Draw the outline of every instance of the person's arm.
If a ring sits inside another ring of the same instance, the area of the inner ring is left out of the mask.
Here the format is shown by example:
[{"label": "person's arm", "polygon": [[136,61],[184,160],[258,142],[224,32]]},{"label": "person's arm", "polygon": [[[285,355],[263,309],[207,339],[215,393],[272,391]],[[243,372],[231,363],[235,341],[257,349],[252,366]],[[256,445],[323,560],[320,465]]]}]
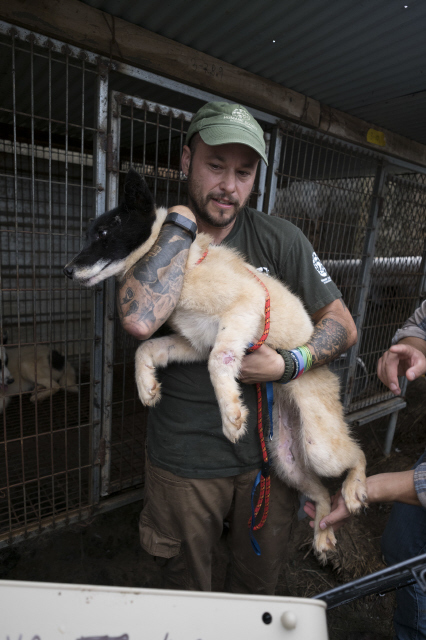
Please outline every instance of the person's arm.
[{"label": "person's arm", "polygon": [[[315,324],[313,333],[307,345],[312,354],[314,368],[330,362],[353,345],[357,339],[357,331],[351,315],[343,301],[339,298],[316,312],[312,317]],[[249,384],[278,380],[283,376],[285,367],[283,358],[274,350],[263,344],[259,349],[243,358],[241,370],[239,379],[244,383]]]},{"label": "person's arm", "polygon": [[312,368],[329,363],[356,343],[357,339],[357,332],[355,324],[351,315],[343,300],[339,298],[318,311],[312,316],[315,325],[313,333],[307,345],[311,352],[313,363]]},{"label": "person's arm", "polygon": [[[409,471],[386,473],[371,476],[366,479],[366,483],[368,499],[368,503],[387,502],[391,502],[396,501],[411,505],[422,506],[415,488],[414,476],[415,470],[407,470]],[[328,526],[333,526],[333,530],[338,530],[351,515],[347,509],[346,505],[340,490],[332,499],[331,511],[329,515],[322,519],[319,528],[324,529]],[[310,518],[315,518],[315,505],[309,501],[305,503],[304,510]]]},{"label": "person's arm", "polygon": [[[120,319],[124,329],[139,340],[146,340],[167,320],[175,308],[180,296],[183,283],[185,266],[192,241],[191,235],[185,230],[173,224],[165,224],[161,230],[157,240],[151,250],[128,271],[119,283],[117,294],[117,302]],[[168,210],[177,212],[195,222],[195,217],[187,207],[181,206],[176,206]]]}]

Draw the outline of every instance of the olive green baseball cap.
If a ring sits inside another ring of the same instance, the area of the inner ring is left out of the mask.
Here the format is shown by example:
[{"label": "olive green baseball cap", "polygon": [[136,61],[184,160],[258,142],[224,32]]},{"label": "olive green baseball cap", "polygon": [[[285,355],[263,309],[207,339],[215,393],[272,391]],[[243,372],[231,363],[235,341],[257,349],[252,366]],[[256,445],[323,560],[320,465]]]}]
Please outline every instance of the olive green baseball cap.
[{"label": "olive green baseball cap", "polygon": [[205,143],[211,146],[233,143],[239,143],[249,146],[257,152],[267,165],[268,163],[263,132],[262,128],[249,112],[242,105],[223,102],[210,102],[199,109],[192,119],[186,137],[185,144],[188,145],[193,135],[198,132]]}]

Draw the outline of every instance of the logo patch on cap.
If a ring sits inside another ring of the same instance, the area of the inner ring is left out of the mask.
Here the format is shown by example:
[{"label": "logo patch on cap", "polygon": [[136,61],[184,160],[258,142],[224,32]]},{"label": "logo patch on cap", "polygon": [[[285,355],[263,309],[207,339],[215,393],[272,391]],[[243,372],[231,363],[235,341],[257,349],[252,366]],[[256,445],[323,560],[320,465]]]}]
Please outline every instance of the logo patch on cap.
[{"label": "logo patch on cap", "polygon": [[245,109],[241,108],[237,108],[232,111],[232,114],[235,118],[240,119],[244,121],[245,120],[250,119],[250,115]]},{"label": "logo patch on cap", "polygon": [[243,108],[239,107],[234,109],[230,115],[223,114],[223,120],[229,120],[237,124],[243,125],[243,126],[256,131],[256,126],[252,122],[251,116],[247,110]]}]

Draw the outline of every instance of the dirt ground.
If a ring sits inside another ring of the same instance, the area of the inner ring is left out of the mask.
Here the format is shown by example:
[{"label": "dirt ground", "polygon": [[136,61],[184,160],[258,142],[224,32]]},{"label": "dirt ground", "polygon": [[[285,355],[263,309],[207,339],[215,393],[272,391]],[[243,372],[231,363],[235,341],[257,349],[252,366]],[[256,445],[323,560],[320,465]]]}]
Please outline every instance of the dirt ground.
[{"label": "dirt ground", "polygon": [[[51,533],[47,533],[36,539],[0,550],[0,579],[57,582],[134,587],[156,588],[160,587],[160,568],[154,560],[140,548],[138,537],[138,518],[142,503],[134,503],[96,517],[90,521]],[[276,594],[308,597],[384,567],[380,550],[380,539],[390,511],[391,505],[380,504],[372,506],[358,517],[351,520],[338,534],[339,553],[334,563],[321,568],[310,550],[311,532],[306,518],[299,520],[295,528],[288,561],[283,568]],[[408,386],[407,395],[408,405],[400,414],[391,455],[385,459],[381,449],[385,436],[388,418],[361,427],[356,434],[364,448],[368,463],[368,474],[409,469],[424,450],[426,442],[426,380],[422,378]],[[392,638],[392,618],[394,606],[394,593],[381,596],[370,596],[332,610],[327,614],[330,640],[383,640]],[[222,591],[228,557],[225,531],[216,552],[213,586],[214,591]]]}]

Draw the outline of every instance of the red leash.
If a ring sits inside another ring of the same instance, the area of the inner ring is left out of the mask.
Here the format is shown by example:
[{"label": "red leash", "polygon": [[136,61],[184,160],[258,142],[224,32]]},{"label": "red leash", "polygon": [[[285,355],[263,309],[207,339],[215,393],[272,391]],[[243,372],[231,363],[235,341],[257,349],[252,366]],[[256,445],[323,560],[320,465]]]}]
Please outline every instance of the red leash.
[{"label": "red leash", "polygon": [[[263,459],[259,498],[254,513],[254,518],[258,515],[264,501],[263,515],[259,523],[253,526],[253,530],[259,530],[264,524],[267,518],[269,509],[270,489],[269,461],[263,432],[262,411],[262,394],[261,383],[256,383],[257,397],[257,415],[258,417],[257,424]],[[248,270],[257,280],[261,285],[266,293],[265,304],[265,322],[264,331],[259,341],[248,349],[249,353],[257,350],[266,340],[269,334],[270,322],[270,298],[269,293],[265,285],[249,268]],[[199,264],[207,257],[208,251],[207,249],[195,265]],[[252,527],[252,517],[249,518],[248,526]]]},{"label": "red leash", "polygon": [[[259,530],[264,525],[269,511],[270,485],[269,462],[263,431],[262,414],[262,392],[261,383],[256,384],[257,395],[258,417],[257,424],[263,459],[262,472],[260,484],[260,492],[257,504],[254,511],[254,518],[258,515],[264,501],[263,515],[259,523],[253,526],[254,531]],[[270,322],[270,298],[268,290],[264,284],[253,272],[249,270],[251,274],[255,277],[262,286],[266,294],[265,303],[265,323],[264,332],[260,339],[256,344],[249,348],[249,353],[257,350],[266,340],[269,334]],[[252,526],[252,516],[248,522],[248,527]]]}]

